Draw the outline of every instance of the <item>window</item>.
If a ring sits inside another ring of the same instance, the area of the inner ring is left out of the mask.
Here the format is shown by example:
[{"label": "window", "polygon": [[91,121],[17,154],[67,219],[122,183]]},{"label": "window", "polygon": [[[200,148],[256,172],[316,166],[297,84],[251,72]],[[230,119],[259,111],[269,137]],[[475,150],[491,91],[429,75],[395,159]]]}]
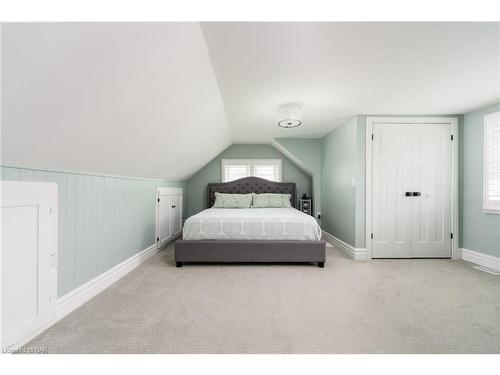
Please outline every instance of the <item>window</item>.
[{"label": "window", "polygon": [[222,159],[221,168],[222,182],[227,182],[246,177],[253,176],[262,178],[273,181],[281,182],[282,176],[281,170],[282,170],[282,159]]},{"label": "window", "polygon": [[483,208],[485,212],[497,213],[500,214],[500,111],[485,116],[484,125],[484,181],[483,185],[484,189],[483,194]]}]

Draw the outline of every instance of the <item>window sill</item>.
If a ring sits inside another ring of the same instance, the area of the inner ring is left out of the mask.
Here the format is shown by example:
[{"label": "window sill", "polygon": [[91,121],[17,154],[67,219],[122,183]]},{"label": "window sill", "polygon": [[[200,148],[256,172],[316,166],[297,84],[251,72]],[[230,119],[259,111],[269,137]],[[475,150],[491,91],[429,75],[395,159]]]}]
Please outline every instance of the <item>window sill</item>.
[{"label": "window sill", "polygon": [[488,214],[493,214],[500,215],[500,209],[483,209],[483,213]]}]

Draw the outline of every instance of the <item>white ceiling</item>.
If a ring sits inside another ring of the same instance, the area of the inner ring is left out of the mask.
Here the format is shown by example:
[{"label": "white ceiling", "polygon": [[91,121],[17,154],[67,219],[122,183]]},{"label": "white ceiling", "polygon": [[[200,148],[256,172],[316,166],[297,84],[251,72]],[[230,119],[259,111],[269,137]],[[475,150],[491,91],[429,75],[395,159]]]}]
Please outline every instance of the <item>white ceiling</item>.
[{"label": "white ceiling", "polygon": [[[355,114],[449,114],[462,113],[500,100],[500,23],[202,23],[147,23],[125,23],[31,24],[2,24],[2,165],[85,171],[120,175],[181,180],[190,176],[231,143],[269,143],[275,137],[318,137],[327,133]],[[303,125],[295,129],[281,129],[276,126],[278,105],[297,102],[303,109]]]},{"label": "white ceiling", "polygon": [[110,23],[102,24],[69,23],[65,24],[2,24],[2,165],[8,165],[106,173],[117,175],[184,180],[230,144],[229,131],[217,83],[199,24],[151,23]]},{"label": "white ceiling", "polygon": [[[500,23],[203,23],[202,27],[220,87],[234,142],[266,142],[275,137],[317,137],[325,134],[354,114],[452,114],[461,113],[500,100]],[[281,129],[276,126],[277,107],[286,102],[299,103],[303,109],[303,125],[295,129]]]}]

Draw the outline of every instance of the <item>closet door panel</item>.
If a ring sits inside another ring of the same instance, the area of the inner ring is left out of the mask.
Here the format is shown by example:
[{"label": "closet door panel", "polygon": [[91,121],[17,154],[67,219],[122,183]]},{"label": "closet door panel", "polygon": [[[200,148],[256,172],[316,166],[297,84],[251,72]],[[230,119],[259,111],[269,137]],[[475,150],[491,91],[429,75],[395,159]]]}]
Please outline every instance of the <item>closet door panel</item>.
[{"label": "closet door panel", "polygon": [[158,203],[157,233],[158,239],[158,246],[160,247],[167,243],[172,236],[172,194],[160,194],[159,198],[160,200]]},{"label": "closet door panel", "polygon": [[451,257],[451,162],[451,145],[451,124],[419,124],[412,127],[414,144],[413,167],[413,190],[421,195],[412,197],[412,226],[413,230],[412,241],[412,257]]},{"label": "closet door panel", "polygon": [[178,194],[174,194],[172,200],[172,231],[174,236],[179,234],[182,230],[182,195]]},{"label": "closet door panel", "polygon": [[373,143],[373,179],[372,183],[373,195],[373,213],[374,233],[372,253],[373,258],[406,258],[411,257],[411,203],[405,195],[408,188],[411,183],[411,164],[412,144],[408,126],[397,124],[376,124],[373,129],[374,138]]}]

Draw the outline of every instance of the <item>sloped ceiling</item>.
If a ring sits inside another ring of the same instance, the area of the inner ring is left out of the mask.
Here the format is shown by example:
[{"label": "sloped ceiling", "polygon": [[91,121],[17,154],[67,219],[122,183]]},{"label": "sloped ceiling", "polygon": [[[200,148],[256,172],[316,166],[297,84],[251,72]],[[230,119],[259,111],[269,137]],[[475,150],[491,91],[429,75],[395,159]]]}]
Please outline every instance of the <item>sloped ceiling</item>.
[{"label": "sloped ceiling", "polygon": [[[462,113],[500,100],[500,23],[201,23],[54,23],[34,24],[2,24],[2,165],[82,171],[174,180],[185,180],[232,143],[270,143],[274,138],[293,137],[321,137],[355,114],[447,114]],[[303,125],[295,129],[281,129],[276,126],[278,105],[297,102],[303,109]]]},{"label": "sloped ceiling", "polygon": [[[202,27],[215,69],[233,136],[233,142],[265,142],[278,137],[316,137],[324,135],[353,115],[360,114],[459,114],[500,100],[500,23],[203,23]],[[278,106],[288,102],[301,104],[303,111],[303,125],[295,129],[281,129],[276,126]]]},{"label": "sloped ceiling", "polygon": [[30,24],[2,24],[2,164],[7,165],[104,173],[127,176],[184,180],[230,144],[230,137],[223,105],[217,83],[199,23],[104,23]]}]

